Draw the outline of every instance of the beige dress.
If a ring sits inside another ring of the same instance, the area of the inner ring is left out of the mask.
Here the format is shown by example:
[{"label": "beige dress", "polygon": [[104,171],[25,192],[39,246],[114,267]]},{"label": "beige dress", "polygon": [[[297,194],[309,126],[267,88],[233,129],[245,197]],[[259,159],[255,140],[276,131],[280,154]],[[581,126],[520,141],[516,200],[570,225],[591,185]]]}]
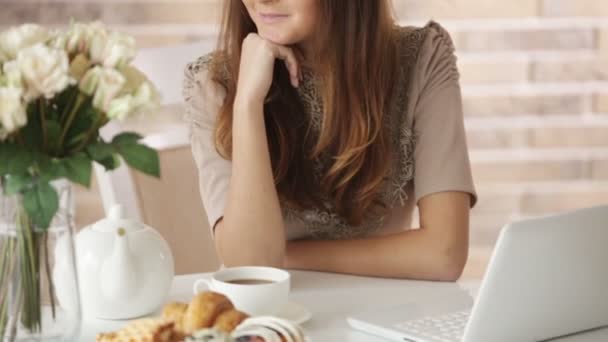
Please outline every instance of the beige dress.
[{"label": "beige dress", "polygon": [[[425,27],[398,27],[401,56],[400,72],[386,125],[391,132],[393,144],[393,167],[380,195],[389,208],[387,215],[367,219],[362,225],[351,226],[331,209],[295,210],[282,206],[287,238],[292,239],[344,239],[396,232],[411,228],[413,208],[420,199],[431,194],[448,191],[459,191],[471,194],[473,206],[477,199],[472,178],[464,128],[460,85],[453,44],[449,34],[436,22],[429,22]],[[225,95],[223,89],[210,79],[208,67],[213,54],[209,54],[188,65],[185,72],[184,95],[186,106],[186,120],[190,123],[192,152],[199,171],[200,193],[212,228],[223,216],[231,173],[231,162],[222,158],[216,151],[213,141],[213,133],[216,117]],[[322,114],[322,106],[314,75],[306,73],[298,91],[314,127],[319,128]]]}]

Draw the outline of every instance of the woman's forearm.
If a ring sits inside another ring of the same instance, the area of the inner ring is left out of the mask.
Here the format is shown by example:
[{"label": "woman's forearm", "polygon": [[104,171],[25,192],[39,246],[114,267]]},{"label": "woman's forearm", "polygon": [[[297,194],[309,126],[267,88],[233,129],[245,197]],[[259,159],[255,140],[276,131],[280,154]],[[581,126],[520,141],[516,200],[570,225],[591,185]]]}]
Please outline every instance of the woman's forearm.
[{"label": "woman's forearm", "polygon": [[468,245],[466,241],[459,241],[459,245],[429,236],[428,232],[423,229],[416,229],[396,234],[355,240],[324,241],[318,240],[295,241],[287,244],[285,267],[293,269],[298,269],[351,274],[357,275],[425,280],[442,281],[454,281],[459,277],[466,262]]},{"label": "woman's forearm", "polygon": [[223,221],[219,223],[216,229],[216,242],[220,256],[226,266],[247,265],[262,265],[282,267],[285,250],[285,235],[280,207],[271,165],[263,113],[263,103],[255,101],[251,103],[236,100],[234,106],[232,172],[226,208]]}]

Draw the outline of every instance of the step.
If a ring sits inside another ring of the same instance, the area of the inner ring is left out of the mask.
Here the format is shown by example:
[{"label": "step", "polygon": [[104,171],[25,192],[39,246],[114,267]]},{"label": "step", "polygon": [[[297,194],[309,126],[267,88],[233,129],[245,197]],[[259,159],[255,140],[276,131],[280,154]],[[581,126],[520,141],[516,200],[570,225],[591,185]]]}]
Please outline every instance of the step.
[{"label": "step", "polygon": [[556,148],[585,147],[608,147],[608,115],[564,115],[543,117],[535,116],[523,116],[516,119],[499,117],[491,118],[485,118],[467,117],[466,122],[468,145],[471,150],[510,148]]},{"label": "step", "polygon": [[593,111],[597,113],[608,112],[608,91],[604,91],[596,94],[595,95],[593,101]]},{"label": "step", "polygon": [[458,63],[458,67],[460,74],[460,80],[462,85],[481,83],[499,83],[528,82],[530,77],[530,63],[527,59],[514,57],[507,57],[500,60],[489,57],[476,59],[465,59],[459,54]]},{"label": "step", "polygon": [[570,0],[544,0],[542,4],[543,10],[543,14],[546,16],[562,17],[581,16],[604,17],[608,16],[608,8],[604,0],[578,0],[574,1]]},{"label": "step", "polygon": [[596,30],[592,28],[559,28],[555,29],[547,28],[539,29],[526,29],[506,31],[481,31],[483,30],[456,32],[452,33],[453,40],[458,51],[516,51],[520,50],[527,51],[556,51],[586,49],[594,49],[596,46]]},{"label": "step", "polygon": [[608,148],[568,148],[540,149],[494,149],[474,150],[470,152],[473,175],[476,182],[486,184],[516,184],[522,182],[560,181],[602,180],[608,178],[605,173],[608,156]]},{"label": "step", "polygon": [[579,181],[557,181],[523,182],[516,184],[492,184],[476,181],[476,186],[479,198],[479,202],[472,211],[474,215],[491,215],[508,213],[515,215],[543,215],[557,212],[573,210],[577,208],[608,204],[608,179],[591,181],[587,180]]},{"label": "step", "polygon": [[467,84],[462,86],[464,114],[468,116],[490,117],[495,116],[515,116],[531,114],[538,115],[551,115],[582,114],[602,111],[606,105],[606,94],[608,94],[608,82],[567,82],[495,84]]},{"label": "step", "polygon": [[523,18],[500,18],[443,20],[439,22],[450,32],[459,53],[476,52],[516,52],[520,51],[527,52],[560,52],[574,50],[581,50],[598,51],[598,37],[603,35],[608,25],[608,20],[604,17],[575,17],[557,18],[535,17]]},{"label": "step", "polygon": [[524,53],[458,53],[458,61],[462,85],[481,83],[518,83],[579,82],[608,81],[608,56],[601,56],[595,51],[580,50],[571,52],[553,52],[536,54]]},{"label": "step", "polygon": [[460,18],[515,18],[535,16],[539,14],[538,7],[535,2],[528,0],[513,0],[509,1],[491,0],[480,1],[476,0],[459,0],[458,2],[444,1],[425,1],[397,0],[393,2],[399,18],[403,20],[418,20],[421,18],[437,18],[442,21],[447,19]]}]

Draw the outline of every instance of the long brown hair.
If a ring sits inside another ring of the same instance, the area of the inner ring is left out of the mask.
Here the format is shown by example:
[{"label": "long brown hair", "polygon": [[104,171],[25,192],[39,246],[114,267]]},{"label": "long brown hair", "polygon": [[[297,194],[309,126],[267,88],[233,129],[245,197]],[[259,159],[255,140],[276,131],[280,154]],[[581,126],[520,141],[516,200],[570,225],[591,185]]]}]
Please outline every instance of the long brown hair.
[{"label": "long brown hair", "polygon": [[[398,66],[392,14],[390,0],[318,0],[319,18],[317,47],[313,65],[320,78],[320,91],[324,108],[320,131],[314,133],[297,91],[290,85],[288,72],[281,62],[276,62],[273,82],[264,107],[265,121],[275,183],[281,200],[294,208],[303,209],[317,208],[326,209],[330,206],[350,224],[360,224],[368,214],[384,206],[378,195],[381,187],[391,168],[389,156],[392,148],[385,118],[388,109]],[[257,30],[241,0],[226,0],[217,55],[211,67],[213,79],[226,88],[226,97],[220,112],[215,132],[215,141],[218,151],[229,160],[232,156],[232,113],[239,70],[242,43],[246,35]],[[315,160],[328,157],[329,165],[320,171],[320,181],[315,181]]]}]

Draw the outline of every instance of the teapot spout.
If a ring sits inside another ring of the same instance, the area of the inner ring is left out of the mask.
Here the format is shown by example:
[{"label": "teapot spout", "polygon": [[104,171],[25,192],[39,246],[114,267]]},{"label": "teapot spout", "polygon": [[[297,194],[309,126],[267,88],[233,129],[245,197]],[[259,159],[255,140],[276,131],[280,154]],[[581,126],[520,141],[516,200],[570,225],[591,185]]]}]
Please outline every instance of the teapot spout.
[{"label": "teapot spout", "polygon": [[100,286],[102,294],[107,300],[116,301],[121,301],[129,299],[136,294],[138,282],[134,257],[130,250],[127,231],[123,228],[117,228],[114,240],[113,249],[109,256],[103,263],[100,276]]}]

